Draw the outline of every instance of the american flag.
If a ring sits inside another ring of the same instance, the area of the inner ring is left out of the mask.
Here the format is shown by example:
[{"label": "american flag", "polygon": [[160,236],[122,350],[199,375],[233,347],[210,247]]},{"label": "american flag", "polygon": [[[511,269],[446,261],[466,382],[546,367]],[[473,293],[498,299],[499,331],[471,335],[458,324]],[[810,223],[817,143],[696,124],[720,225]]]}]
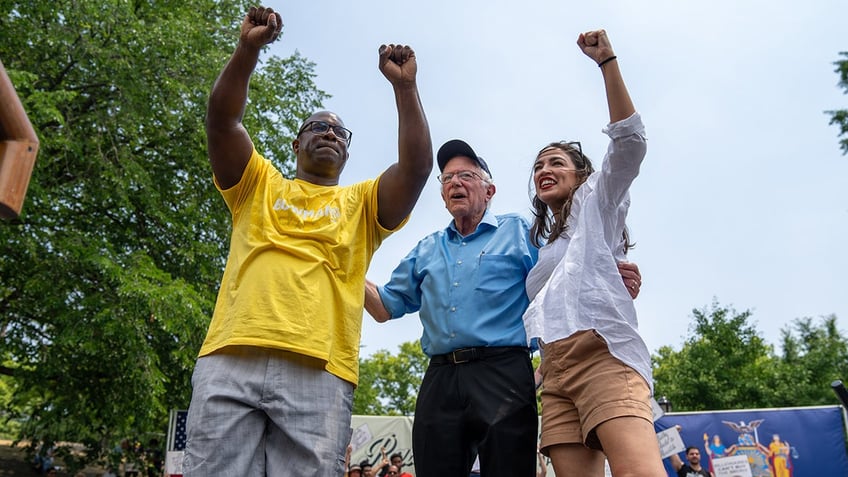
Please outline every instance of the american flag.
[{"label": "american flag", "polygon": [[168,451],[184,451],[186,446],[186,430],[187,410],[171,410],[170,415],[170,421],[168,437]]}]

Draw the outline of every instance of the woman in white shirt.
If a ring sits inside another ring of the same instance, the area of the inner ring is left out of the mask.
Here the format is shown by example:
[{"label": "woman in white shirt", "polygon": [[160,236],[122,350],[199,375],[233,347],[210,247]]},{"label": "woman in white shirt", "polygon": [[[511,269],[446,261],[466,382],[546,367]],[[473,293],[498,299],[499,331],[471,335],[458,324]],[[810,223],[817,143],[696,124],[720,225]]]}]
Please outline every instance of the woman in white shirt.
[{"label": "woman in white shirt", "polygon": [[629,246],[624,222],[629,204],[629,188],[647,151],[644,127],[634,108],[606,33],[602,30],[580,34],[577,43],[581,50],[599,65],[603,75],[611,123],[603,130],[612,138],[602,168],[596,173],[578,143],[555,142],[540,150],[533,168],[535,222],[531,232],[535,243],[548,242],[540,250],[539,261],[527,278],[527,291],[532,302],[524,316],[528,339],[539,338],[542,344],[542,452],[551,458],[556,476],[603,476],[605,455],[614,476],[665,476],[653,425],[651,406],[652,382],[649,353],[638,333],[635,309],[628,289],[638,290],[639,279],[622,280],[616,265]]}]

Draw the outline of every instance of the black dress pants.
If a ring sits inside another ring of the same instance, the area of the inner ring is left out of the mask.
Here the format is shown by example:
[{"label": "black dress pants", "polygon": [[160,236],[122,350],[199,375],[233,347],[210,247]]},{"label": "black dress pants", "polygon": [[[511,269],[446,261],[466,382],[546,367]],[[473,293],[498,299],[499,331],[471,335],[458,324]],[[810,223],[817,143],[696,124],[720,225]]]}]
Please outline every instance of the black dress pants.
[{"label": "black dress pants", "polygon": [[538,430],[538,417],[532,365],[527,348],[476,348],[471,351],[433,357],[423,379],[417,401],[413,429],[413,452],[417,477],[468,477],[475,457],[479,452],[481,475],[488,477],[535,477]]}]

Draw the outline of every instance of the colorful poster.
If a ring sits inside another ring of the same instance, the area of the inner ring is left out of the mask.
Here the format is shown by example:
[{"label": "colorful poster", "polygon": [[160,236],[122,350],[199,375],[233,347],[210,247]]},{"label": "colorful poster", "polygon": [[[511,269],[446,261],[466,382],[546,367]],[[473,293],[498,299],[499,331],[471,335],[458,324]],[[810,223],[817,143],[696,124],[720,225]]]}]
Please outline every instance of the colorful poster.
[{"label": "colorful poster", "polygon": [[[822,406],[816,407],[684,413],[669,413],[655,422],[657,432],[679,425],[681,438],[687,446],[698,446],[702,451],[702,465],[716,472],[715,460],[732,456],[740,456],[746,458],[753,477],[792,477],[848,475],[848,455],[846,455],[844,418],[841,406]],[[665,463],[669,477],[675,475],[667,459]]]}]

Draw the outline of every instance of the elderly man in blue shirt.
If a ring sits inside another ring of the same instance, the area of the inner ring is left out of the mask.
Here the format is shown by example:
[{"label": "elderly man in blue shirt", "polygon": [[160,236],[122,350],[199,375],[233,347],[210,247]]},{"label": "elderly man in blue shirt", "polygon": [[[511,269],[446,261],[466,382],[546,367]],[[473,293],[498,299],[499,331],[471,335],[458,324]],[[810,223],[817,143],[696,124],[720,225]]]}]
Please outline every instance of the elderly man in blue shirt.
[{"label": "elderly man in blue shirt", "polygon": [[[366,281],[365,308],[379,323],[418,311],[423,326],[422,349],[431,358],[418,395],[413,426],[413,452],[417,477],[467,477],[478,452],[482,475],[489,477],[535,477],[538,423],[534,375],[522,317],[529,303],[525,290],[525,278],[538,259],[538,249],[530,243],[528,222],[518,214],[493,215],[487,208],[496,191],[488,165],[466,142],[455,139],[444,144],[437,153],[442,198],[453,219],[447,228],[435,232],[422,239],[394,270],[389,282],[381,287]],[[623,263],[620,270],[625,278],[639,277],[638,267]]]}]

